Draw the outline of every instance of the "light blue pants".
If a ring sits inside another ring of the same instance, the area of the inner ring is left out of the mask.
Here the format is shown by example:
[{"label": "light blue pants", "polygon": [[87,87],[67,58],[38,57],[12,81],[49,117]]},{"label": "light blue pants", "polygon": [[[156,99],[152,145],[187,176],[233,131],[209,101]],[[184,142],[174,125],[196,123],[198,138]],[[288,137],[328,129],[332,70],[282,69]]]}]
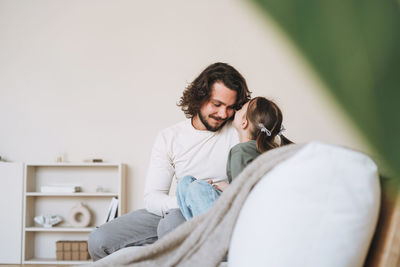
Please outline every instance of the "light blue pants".
[{"label": "light blue pants", "polygon": [[204,213],[209,210],[222,193],[216,189],[210,184],[203,180],[198,180],[192,176],[184,176],[178,183],[176,191],[177,199],[178,204],[182,213],[186,220],[188,220],[193,217],[200,214]]}]

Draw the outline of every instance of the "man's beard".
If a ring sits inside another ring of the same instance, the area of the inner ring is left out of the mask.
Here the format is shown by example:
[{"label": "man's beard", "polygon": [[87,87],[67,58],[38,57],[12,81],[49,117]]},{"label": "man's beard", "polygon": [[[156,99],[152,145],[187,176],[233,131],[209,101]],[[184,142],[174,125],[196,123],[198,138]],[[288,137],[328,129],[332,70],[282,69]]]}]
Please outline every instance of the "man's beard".
[{"label": "man's beard", "polygon": [[[214,127],[209,124],[207,120],[201,113],[200,111],[199,116],[199,118],[200,120],[209,132],[210,131],[215,132],[222,128],[228,120],[229,119],[225,119],[223,123],[221,125]],[[212,118],[213,118],[220,119],[217,117],[212,116]]]}]

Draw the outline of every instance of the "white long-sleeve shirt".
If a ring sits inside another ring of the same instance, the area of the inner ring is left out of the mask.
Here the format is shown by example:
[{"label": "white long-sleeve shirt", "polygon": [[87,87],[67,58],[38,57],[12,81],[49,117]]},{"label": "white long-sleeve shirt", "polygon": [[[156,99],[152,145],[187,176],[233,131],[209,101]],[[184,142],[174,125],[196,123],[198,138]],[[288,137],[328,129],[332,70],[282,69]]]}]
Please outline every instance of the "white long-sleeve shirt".
[{"label": "white long-sleeve shirt", "polygon": [[176,197],[168,195],[174,174],[178,180],[187,175],[191,175],[201,180],[211,179],[216,182],[224,180],[227,181],[226,168],[227,159],[230,149],[239,141],[237,133],[231,123],[227,123],[223,128],[216,132],[196,130],[192,125],[191,120],[189,119],[162,130],[157,136],[153,147],[145,184],[144,200],[145,208],[150,212],[161,216],[166,211],[173,208],[178,208]]}]

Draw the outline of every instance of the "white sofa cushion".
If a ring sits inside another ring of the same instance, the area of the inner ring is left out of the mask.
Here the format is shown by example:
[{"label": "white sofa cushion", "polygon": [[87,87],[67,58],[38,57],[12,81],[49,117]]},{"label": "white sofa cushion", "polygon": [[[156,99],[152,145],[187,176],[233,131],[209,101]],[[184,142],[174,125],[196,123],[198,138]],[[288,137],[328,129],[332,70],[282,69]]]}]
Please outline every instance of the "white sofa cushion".
[{"label": "white sofa cushion", "polygon": [[228,259],[228,265],[232,267],[257,266],[290,267],[290,266],[327,267],[362,266],[365,259],[376,224],[380,205],[380,188],[377,168],[373,161],[364,154],[340,147],[314,142],[308,144],[299,152],[270,171],[255,187],[244,204],[233,232]]}]

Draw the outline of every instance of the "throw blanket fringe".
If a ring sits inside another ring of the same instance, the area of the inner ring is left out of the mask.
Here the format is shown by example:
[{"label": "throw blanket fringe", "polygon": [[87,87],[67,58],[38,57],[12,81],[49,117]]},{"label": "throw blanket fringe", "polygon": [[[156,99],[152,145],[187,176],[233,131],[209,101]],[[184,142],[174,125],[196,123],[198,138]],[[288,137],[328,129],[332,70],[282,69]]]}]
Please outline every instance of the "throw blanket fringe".
[{"label": "throw blanket fringe", "polygon": [[300,150],[302,145],[291,144],[271,150],[261,155],[245,168],[242,172],[224,192],[209,211],[186,222],[153,244],[139,249],[136,247],[125,248],[90,265],[94,267],[107,266],[174,266],[185,267],[202,266],[206,267],[210,266],[218,266],[227,254],[230,245],[231,237],[237,218],[244,203],[252,189],[262,177],[277,165],[290,157]]}]

